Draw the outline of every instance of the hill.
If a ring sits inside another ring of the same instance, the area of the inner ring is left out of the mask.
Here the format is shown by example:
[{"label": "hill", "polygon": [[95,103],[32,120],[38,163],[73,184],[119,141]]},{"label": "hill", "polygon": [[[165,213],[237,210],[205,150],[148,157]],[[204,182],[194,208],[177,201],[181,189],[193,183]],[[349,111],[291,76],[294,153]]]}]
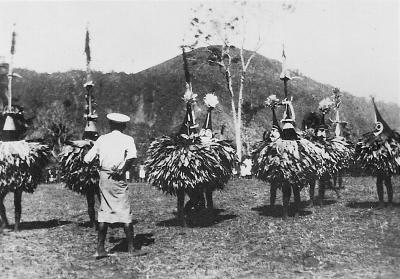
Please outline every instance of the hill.
[{"label": "hill", "polygon": [[[95,94],[97,101],[97,111],[100,116],[98,126],[101,133],[105,132],[107,127],[104,115],[111,111],[118,111],[129,115],[133,120],[127,132],[135,137],[142,155],[151,138],[176,131],[183,119],[185,107],[181,98],[185,89],[181,55],[160,64],[135,74],[130,74],[113,72],[109,73],[94,72]],[[83,130],[84,90],[85,72],[77,70],[61,73],[39,73],[24,69],[15,70],[24,78],[15,80],[14,87],[15,102],[23,106],[28,117],[36,115],[35,128],[32,132],[36,137],[46,119],[62,118],[75,138],[79,138]],[[279,78],[281,62],[257,55],[248,69],[244,98],[245,111],[244,109],[245,140],[249,145],[261,138],[263,131],[271,127],[271,112],[263,107],[264,101],[271,93],[283,98],[283,86]],[[221,105],[214,111],[213,126],[216,132],[225,124],[228,138],[234,138],[230,114],[230,99],[226,89],[223,75],[217,67],[213,67],[204,62],[207,54],[201,48],[188,53],[192,62],[190,66],[193,77],[193,89],[198,95],[198,105],[195,110],[200,126],[204,120],[205,110],[202,100],[206,93],[213,91],[219,96]],[[319,101],[331,95],[333,86],[319,83],[297,72],[298,78],[289,82],[289,94],[293,96],[298,128],[306,112],[317,110]],[[353,135],[355,137],[374,128],[373,109],[370,101],[365,98],[356,97],[347,92],[343,92],[341,117],[350,123]],[[392,128],[400,128],[400,108],[394,104],[378,103],[381,113]]]}]

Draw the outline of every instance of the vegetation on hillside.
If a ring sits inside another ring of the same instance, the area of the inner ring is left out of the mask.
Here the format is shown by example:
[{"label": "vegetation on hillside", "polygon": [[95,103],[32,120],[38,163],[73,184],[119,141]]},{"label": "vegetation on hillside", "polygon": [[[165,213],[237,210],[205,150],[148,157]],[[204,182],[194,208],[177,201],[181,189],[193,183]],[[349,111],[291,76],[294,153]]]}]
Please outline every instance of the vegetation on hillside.
[{"label": "vegetation on hillside", "polygon": [[[97,111],[99,115],[98,127],[101,134],[107,131],[105,114],[111,111],[118,111],[131,116],[132,120],[128,128],[128,133],[134,136],[139,147],[140,154],[143,154],[152,138],[164,134],[169,134],[177,130],[184,116],[184,104],[182,99],[185,83],[181,57],[177,56],[165,62],[135,74],[130,74],[113,72],[109,73],[93,72],[95,84],[94,92],[97,102]],[[65,112],[57,117],[66,117],[63,121],[73,138],[80,138],[83,132],[84,120],[85,90],[83,86],[86,76],[84,71],[75,70],[63,73],[40,73],[24,69],[15,69],[24,78],[14,80],[14,103],[24,106],[28,118],[37,115],[30,136],[45,137],[37,131],[43,130],[46,112],[56,107]],[[244,98],[244,136],[249,146],[262,137],[262,133],[271,126],[271,112],[263,107],[265,99],[271,94],[275,94],[279,97],[283,97],[283,85],[279,78],[281,67],[280,62],[257,55],[248,69]],[[226,85],[220,70],[205,63],[208,53],[201,48],[189,53],[192,61],[191,67],[193,90],[199,95],[198,100],[202,100],[205,95],[213,91],[219,97],[220,105],[214,112],[213,125],[215,132],[219,132],[222,125],[226,126],[225,137],[234,139],[234,130],[230,110],[230,98],[226,91]],[[289,90],[293,98],[297,124],[300,129],[303,116],[310,111],[317,111],[319,101],[332,94],[332,86],[316,82],[310,78],[299,74],[299,78],[289,82]],[[373,108],[369,100],[365,98],[355,97],[345,91],[342,98],[341,114],[343,119],[349,122],[354,138],[374,128]],[[382,115],[392,128],[400,128],[400,108],[394,104],[377,103]],[[206,113],[205,105],[200,101],[195,109],[197,123],[202,123]],[[233,68],[233,75],[237,75],[237,69]],[[251,53],[244,52],[247,57]],[[282,112],[278,110],[278,117]]]}]

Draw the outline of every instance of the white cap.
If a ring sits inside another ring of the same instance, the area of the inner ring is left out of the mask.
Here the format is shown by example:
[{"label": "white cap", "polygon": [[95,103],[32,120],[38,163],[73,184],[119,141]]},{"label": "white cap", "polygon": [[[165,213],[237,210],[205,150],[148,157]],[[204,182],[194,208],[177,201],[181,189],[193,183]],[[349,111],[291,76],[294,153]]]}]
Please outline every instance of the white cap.
[{"label": "white cap", "polygon": [[119,113],[110,113],[105,117],[110,120],[115,122],[124,123],[128,122],[130,121],[130,117],[126,115]]}]

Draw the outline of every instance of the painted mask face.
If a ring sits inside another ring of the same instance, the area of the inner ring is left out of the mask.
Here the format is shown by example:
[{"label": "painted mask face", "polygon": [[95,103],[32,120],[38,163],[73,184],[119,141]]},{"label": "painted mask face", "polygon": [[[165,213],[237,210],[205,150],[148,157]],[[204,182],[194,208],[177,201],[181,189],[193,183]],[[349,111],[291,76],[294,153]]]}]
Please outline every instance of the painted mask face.
[{"label": "painted mask face", "polygon": [[318,129],[317,133],[317,137],[322,138],[326,138],[326,133],[325,129]]},{"label": "painted mask face", "polygon": [[374,134],[376,136],[380,135],[383,131],[383,127],[384,128],[382,123],[380,122],[376,122]]},{"label": "painted mask face", "polygon": [[270,137],[272,141],[274,141],[278,139],[279,137],[280,139],[280,134],[278,129],[274,127],[271,130]]},{"label": "painted mask face", "polygon": [[201,129],[199,134],[200,136],[201,137],[212,138],[212,131],[209,129]]}]

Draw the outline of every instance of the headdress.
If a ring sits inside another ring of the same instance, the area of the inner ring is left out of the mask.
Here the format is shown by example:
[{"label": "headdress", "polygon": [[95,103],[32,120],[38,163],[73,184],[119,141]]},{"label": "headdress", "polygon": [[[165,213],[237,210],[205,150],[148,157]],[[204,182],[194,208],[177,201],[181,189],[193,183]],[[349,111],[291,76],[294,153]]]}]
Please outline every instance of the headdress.
[{"label": "headdress", "polygon": [[393,131],[382,117],[376,105],[373,97],[371,97],[374,108],[375,116],[375,126],[374,135],[377,136],[381,134],[388,136],[391,136],[393,133]]},{"label": "headdress", "polygon": [[92,79],[90,64],[91,60],[90,39],[89,32],[88,27],[86,31],[85,44],[85,49],[84,49],[86,56],[86,82],[83,87],[86,89],[86,93],[85,97],[86,101],[86,109],[84,117],[86,120],[86,124],[83,135],[83,139],[96,140],[98,137],[98,133],[96,123],[98,117],[96,113],[95,106],[95,100],[93,94],[94,83]]},{"label": "headdress", "polygon": [[206,137],[211,138],[212,136],[212,128],[211,113],[218,103],[218,99],[216,95],[214,94],[208,94],[204,97],[204,101],[207,107],[207,113],[206,118],[204,122],[203,126],[200,132],[200,136],[202,137]]},{"label": "headdress", "polygon": [[186,53],[184,47],[182,47],[182,56],[184,64],[184,68],[186,85],[186,91],[183,98],[186,104],[186,112],[184,120],[179,131],[179,134],[184,134],[188,136],[197,132],[197,130],[196,129],[198,125],[196,125],[195,120],[194,114],[192,110],[192,105],[196,100],[197,94],[193,94],[188,65]]},{"label": "headdress", "polygon": [[278,130],[279,134],[283,133],[282,132],[282,130],[277,119],[276,113],[275,108],[276,110],[276,106],[280,104],[280,100],[275,96],[277,95],[270,95],[265,102],[266,106],[270,107],[272,112],[272,128],[274,128]]},{"label": "headdress", "polygon": [[12,93],[13,77],[20,77],[19,75],[13,72],[13,59],[15,52],[16,38],[16,34],[15,29],[12,33],[12,40],[10,54],[11,52],[11,59],[9,65],[3,61],[2,65],[3,71],[8,70],[8,86],[6,90],[8,102],[7,107],[2,114],[2,120],[0,123],[2,123],[0,141],[15,141],[20,140],[24,137],[26,130],[26,126],[23,124],[26,122],[23,116],[23,110],[18,107],[12,106]]}]

